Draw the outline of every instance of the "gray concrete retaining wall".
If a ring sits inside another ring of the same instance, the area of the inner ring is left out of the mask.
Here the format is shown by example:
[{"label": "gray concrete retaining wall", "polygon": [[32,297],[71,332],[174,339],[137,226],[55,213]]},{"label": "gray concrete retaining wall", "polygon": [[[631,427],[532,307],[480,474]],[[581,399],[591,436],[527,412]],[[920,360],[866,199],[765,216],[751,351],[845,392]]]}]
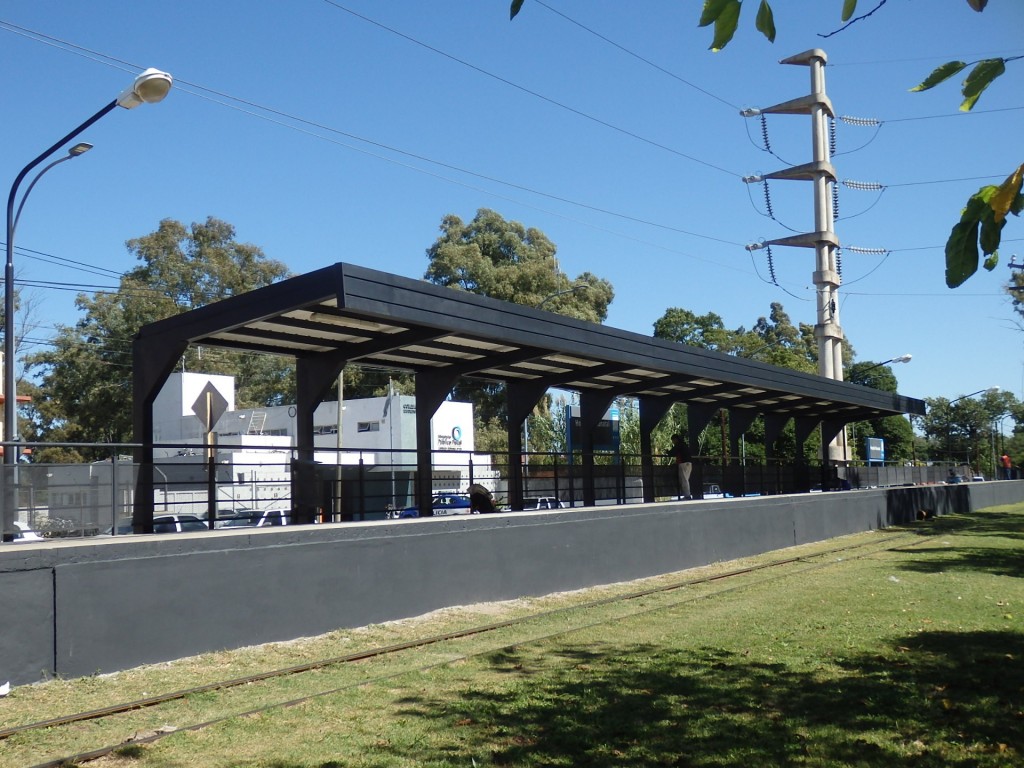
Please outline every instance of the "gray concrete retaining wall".
[{"label": "gray concrete retaining wall", "polygon": [[155,536],[134,536],[0,546],[0,683],[24,684],[54,676],[74,677],[178,658],[202,652],[294,638],[423,614],[440,607],[537,595],[635,579],[911,521],[924,509],[936,515],[1024,501],[1024,480],[948,486],[936,486],[487,515]]}]

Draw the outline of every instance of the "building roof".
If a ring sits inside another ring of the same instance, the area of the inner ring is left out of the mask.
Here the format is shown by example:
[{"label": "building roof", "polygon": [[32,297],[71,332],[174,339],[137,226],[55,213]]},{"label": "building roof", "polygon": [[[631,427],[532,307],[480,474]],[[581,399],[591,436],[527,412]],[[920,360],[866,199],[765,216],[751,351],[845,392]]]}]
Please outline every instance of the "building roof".
[{"label": "building roof", "polygon": [[415,371],[430,371],[509,382],[522,381],[574,391],[655,398],[778,415],[847,422],[903,413],[924,414],[924,403],[916,399],[638,334],[346,263],[339,263],[142,327],[135,343],[172,349],[191,344],[306,358],[328,355],[366,366]]}]

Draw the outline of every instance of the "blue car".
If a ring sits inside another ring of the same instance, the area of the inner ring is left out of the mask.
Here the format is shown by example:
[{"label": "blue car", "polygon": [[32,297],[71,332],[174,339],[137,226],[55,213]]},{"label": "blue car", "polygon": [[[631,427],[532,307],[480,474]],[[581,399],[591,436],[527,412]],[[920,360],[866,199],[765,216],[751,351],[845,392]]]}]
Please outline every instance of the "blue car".
[{"label": "blue car", "polygon": [[[468,495],[456,494],[440,494],[432,498],[433,516],[440,516],[466,514],[476,514],[471,509],[471,503]],[[402,510],[398,516],[401,519],[419,517],[419,509],[415,506],[411,506]]]}]

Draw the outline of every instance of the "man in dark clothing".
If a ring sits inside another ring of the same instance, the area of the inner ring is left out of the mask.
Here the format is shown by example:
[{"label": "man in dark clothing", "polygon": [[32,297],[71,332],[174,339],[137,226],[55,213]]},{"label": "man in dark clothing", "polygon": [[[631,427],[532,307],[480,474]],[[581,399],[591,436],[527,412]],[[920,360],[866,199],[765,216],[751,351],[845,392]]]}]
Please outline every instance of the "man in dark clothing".
[{"label": "man in dark clothing", "polygon": [[692,499],[689,480],[692,469],[692,458],[685,438],[679,434],[675,434],[672,438],[674,458],[677,466],[678,480],[681,499]]},{"label": "man in dark clothing", "polygon": [[497,511],[494,505],[490,491],[485,487],[479,484],[474,484],[469,487],[468,491],[471,503],[470,506],[472,513],[492,513]]}]

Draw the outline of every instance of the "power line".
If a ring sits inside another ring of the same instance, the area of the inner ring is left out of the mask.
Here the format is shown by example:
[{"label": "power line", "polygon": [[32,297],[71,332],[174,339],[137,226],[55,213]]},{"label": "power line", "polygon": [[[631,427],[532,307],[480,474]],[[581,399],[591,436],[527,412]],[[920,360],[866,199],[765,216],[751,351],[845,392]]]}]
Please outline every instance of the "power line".
[{"label": "power line", "polygon": [[[557,213],[537,208],[478,187],[416,167],[300,127],[305,126],[340,136],[405,157],[548,199],[624,220],[702,239],[733,245],[740,243],[655,222],[546,192],[477,172],[353,134],[267,106],[231,95],[178,77],[176,84],[177,90],[239,112],[313,137],[450,183],[487,194],[554,215],[569,218]],[[139,66],[78,46],[71,42],[54,38],[1,21],[0,27],[55,47],[68,46],[64,50],[112,66],[106,59],[115,62],[129,72]],[[203,94],[209,94],[235,103],[227,103]],[[243,105],[258,112],[249,111],[237,105]],[[267,115],[283,118],[278,121]],[[201,92],[189,91],[189,87]]]},{"label": "power line", "polygon": [[738,111],[740,107],[709,91],[681,77],[618,43],[545,3],[540,0],[534,0],[535,4],[543,7],[574,25],[643,63],[681,83],[733,109]]},{"label": "power line", "polygon": [[1013,107],[998,108],[983,110],[972,110],[968,112],[955,112],[932,115],[900,118],[891,118],[880,121],[883,123],[896,123],[949,118],[977,116],[981,115],[1024,110],[1024,106],[1015,106]]},{"label": "power line", "polygon": [[[254,102],[227,94],[187,80],[178,79],[179,90],[253,117],[304,133],[319,139],[455,184],[589,226],[592,225],[552,211],[541,209],[478,187],[430,172],[363,149],[267,116],[239,108],[238,104],[296,123],[350,139],[412,159],[541,197],[626,221],[667,231],[729,245],[741,246],[741,243],[664,224],[556,195],[480,173],[381,143]],[[110,66],[112,61],[126,71],[139,70],[138,65],[56,38],[0,20],[0,26],[15,33]],[[412,38],[352,11],[331,0],[323,0],[328,4],[365,21],[431,50],[435,49]],[[189,87],[234,103],[225,103],[193,91],[188,91]],[[901,185],[943,183],[955,180],[941,180],[933,182],[913,182]],[[440,55],[462,62],[438,50]]]},{"label": "power line", "polygon": [[582,111],[525,87],[464,60],[354,11],[333,0],[322,0],[326,4],[450,60],[510,87],[584,119],[649,145],[717,171],[737,178],[740,174],[683,152]]},{"label": "power line", "polygon": [[1021,49],[1013,49],[1009,50],[982,53],[935,56],[865,61],[858,61],[836,62],[830,59],[828,67],[842,67],[886,65],[896,63],[911,63],[920,61],[943,62],[951,60],[964,59],[993,58],[1005,55],[1016,55],[1021,53]]},{"label": "power line", "polygon": [[[712,236],[694,232],[606,209],[543,192],[529,187],[508,182],[498,178],[472,172],[454,165],[444,163],[425,156],[419,155],[351,134],[281,111],[260,105],[180,79],[177,83],[186,85],[201,91],[250,107],[298,124],[314,127],[318,130],[343,136],[376,147],[423,162],[433,164],[443,168],[479,178],[486,181],[498,184],[563,203],[580,207],[594,212],[619,218],[631,222],[662,229],[680,234],[701,238],[728,245],[740,246],[740,243]],[[9,24],[5,22],[0,22],[0,26],[19,34],[24,34],[33,40],[57,47],[67,52],[71,52],[110,66],[110,62],[117,62],[119,68],[128,71],[137,70],[138,66],[79,46]],[[226,104],[199,93],[190,92],[186,87],[183,91],[199,98],[203,98],[251,116],[257,117],[293,130],[298,130],[321,140],[325,140],[365,154],[390,162],[395,163],[394,159],[385,157],[332,139],[312,131],[308,131],[282,121],[269,118],[265,115],[252,112],[240,108],[235,104]],[[410,37],[353,12],[337,3],[325,0],[329,5],[355,16],[399,36],[482,73],[495,78],[514,87],[520,88],[514,84],[424,44]],[[73,290],[80,291],[84,288],[93,288],[99,293],[116,293],[121,289],[108,286],[85,286],[78,284],[73,285],[64,283],[48,283],[40,281],[35,283],[26,282],[22,284],[58,290]],[[476,189],[484,193],[502,197],[489,190],[479,189],[455,180],[432,174],[420,168],[399,163],[399,164],[421,173],[428,173],[449,182]],[[713,263],[719,266],[728,268],[728,264],[723,264],[721,260],[707,259],[701,259],[677,250],[647,243],[662,250]],[[584,225],[641,243],[647,242],[637,238],[629,237],[585,222],[578,222]],[[947,183],[961,180],[940,180],[929,182],[911,182],[889,186],[905,186],[936,183]],[[570,110],[575,111],[541,95],[525,89],[520,89],[530,94]],[[579,221],[577,219],[547,211],[547,213],[574,221]],[[687,85],[702,90],[691,83],[683,81]],[[82,266],[77,268],[88,270],[87,266],[80,262]],[[546,6],[550,10],[564,16],[550,7]],[[955,116],[953,115],[940,115],[933,117]],[[905,120],[922,119],[927,118],[908,118]],[[512,200],[518,204],[523,205],[521,201]],[[720,99],[726,105],[733,106],[727,102]],[[117,275],[114,271],[110,270],[111,275]],[[1007,110],[987,110],[993,112]],[[976,178],[996,178],[992,177],[973,177]],[[591,120],[589,116],[578,113]],[[717,98],[712,93],[707,95]]]}]

